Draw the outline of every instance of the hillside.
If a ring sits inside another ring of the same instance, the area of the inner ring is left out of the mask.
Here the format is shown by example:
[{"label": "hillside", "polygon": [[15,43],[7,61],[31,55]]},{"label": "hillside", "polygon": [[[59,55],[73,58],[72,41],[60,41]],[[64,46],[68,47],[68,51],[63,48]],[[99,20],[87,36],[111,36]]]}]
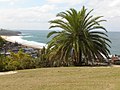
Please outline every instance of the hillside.
[{"label": "hillside", "polygon": [[7,36],[18,36],[18,35],[22,33],[18,31],[7,30],[5,29],[0,29],[0,35]]}]

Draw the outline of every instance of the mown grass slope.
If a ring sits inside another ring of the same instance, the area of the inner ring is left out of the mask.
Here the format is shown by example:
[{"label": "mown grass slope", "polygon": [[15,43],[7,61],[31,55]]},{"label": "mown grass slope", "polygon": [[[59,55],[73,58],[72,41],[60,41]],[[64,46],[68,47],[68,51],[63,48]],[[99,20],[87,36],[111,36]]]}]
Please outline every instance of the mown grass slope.
[{"label": "mown grass slope", "polygon": [[120,90],[120,68],[118,67],[101,67],[97,68],[87,67],[61,67],[59,68],[42,68],[38,69],[26,70],[18,71],[18,73],[16,74],[0,76],[0,90]]}]

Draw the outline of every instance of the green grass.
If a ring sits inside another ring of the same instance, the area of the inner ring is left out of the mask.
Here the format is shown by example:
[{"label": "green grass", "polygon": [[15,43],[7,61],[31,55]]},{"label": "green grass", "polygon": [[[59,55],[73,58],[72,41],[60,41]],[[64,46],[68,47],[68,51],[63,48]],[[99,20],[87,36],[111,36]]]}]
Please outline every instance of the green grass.
[{"label": "green grass", "polygon": [[0,76],[0,90],[120,90],[120,68],[118,67],[114,67],[106,68],[108,67],[101,68],[103,67],[97,68],[79,67],[62,67],[60,68],[44,68],[28,70],[22,70],[17,72],[19,73],[16,74]]}]

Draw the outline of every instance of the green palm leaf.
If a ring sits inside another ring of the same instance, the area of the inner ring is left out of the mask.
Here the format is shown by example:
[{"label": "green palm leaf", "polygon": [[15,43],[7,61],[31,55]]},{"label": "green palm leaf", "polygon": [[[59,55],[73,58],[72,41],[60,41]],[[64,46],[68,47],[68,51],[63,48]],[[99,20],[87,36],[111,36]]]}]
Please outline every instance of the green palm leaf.
[{"label": "green palm leaf", "polygon": [[[107,20],[102,20],[100,19],[104,16],[93,17],[93,15],[90,15],[93,10],[93,8],[91,11],[87,12],[87,8],[86,10],[84,6],[83,7],[80,11],[76,11],[75,9],[71,8],[72,9],[65,11],[67,12],[61,12],[56,15],[56,16],[61,18],[62,19],[57,19],[50,21],[51,27],[50,25],[50,29],[53,28],[60,28],[63,30],[61,31],[53,31],[49,33],[47,37],[54,35],[51,41],[49,43],[48,41],[49,56],[53,58],[50,59],[56,58],[55,57],[61,61],[59,62],[64,62],[64,63],[68,62],[70,58],[72,59],[74,60],[72,60],[75,65],[82,65],[82,62],[88,62],[88,61],[93,63],[97,59],[102,59],[104,54],[107,58],[110,52],[109,50],[110,46],[110,45],[108,44],[112,42],[108,39],[107,31],[101,24],[100,26],[101,22],[103,22]],[[104,31],[101,31],[99,30],[103,30]]]}]

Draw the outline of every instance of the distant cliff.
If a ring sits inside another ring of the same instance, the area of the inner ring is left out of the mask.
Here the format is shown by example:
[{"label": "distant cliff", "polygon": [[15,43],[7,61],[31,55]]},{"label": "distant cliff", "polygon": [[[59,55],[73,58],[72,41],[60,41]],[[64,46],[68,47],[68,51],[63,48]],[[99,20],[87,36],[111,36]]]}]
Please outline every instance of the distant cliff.
[{"label": "distant cliff", "polygon": [[0,35],[7,36],[20,36],[18,35],[22,33],[18,31],[13,31],[4,29],[0,29]]}]

